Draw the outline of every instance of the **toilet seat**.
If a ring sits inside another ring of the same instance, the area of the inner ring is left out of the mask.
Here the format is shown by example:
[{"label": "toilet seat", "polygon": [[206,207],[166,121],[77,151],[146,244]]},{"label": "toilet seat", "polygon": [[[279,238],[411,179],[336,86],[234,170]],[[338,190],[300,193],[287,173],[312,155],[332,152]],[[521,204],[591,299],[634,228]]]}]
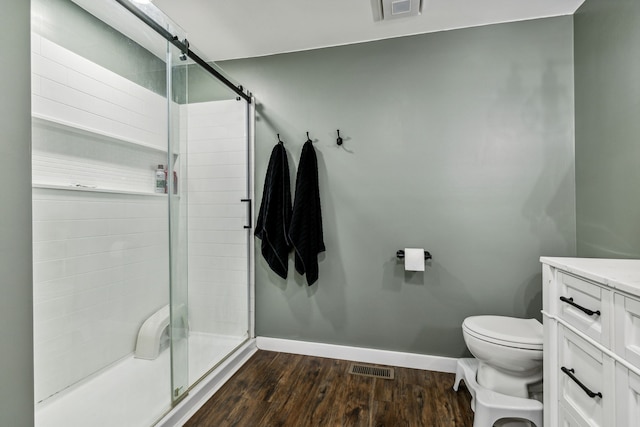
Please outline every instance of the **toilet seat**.
[{"label": "toilet seat", "polygon": [[501,316],[488,316],[472,316],[465,319],[462,326],[463,330],[470,335],[478,339],[499,345],[521,349],[542,351],[543,343],[543,329],[542,324],[535,319],[524,319]]}]

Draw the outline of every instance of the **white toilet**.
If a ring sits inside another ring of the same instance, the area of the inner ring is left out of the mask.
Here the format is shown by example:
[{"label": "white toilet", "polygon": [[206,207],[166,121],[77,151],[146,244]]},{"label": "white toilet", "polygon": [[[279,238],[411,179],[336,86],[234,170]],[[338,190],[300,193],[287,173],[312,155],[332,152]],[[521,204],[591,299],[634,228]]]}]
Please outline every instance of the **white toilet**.
[{"label": "white toilet", "polygon": [[524,319],[500,316],[473,316],[465,319],[462,326],[464,340],[469,350],[478,361],[477,383],[490,390],[511,396],[529,398],[528,385],[538,383],[542,380],[543,344],[543,325],[535,319]]}]

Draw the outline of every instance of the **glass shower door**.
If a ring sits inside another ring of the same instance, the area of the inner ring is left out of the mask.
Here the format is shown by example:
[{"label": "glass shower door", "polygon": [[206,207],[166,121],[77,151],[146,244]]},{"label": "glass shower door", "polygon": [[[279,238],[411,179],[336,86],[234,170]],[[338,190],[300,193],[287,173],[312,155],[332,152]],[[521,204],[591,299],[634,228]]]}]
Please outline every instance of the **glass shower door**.
[{"label": "glass shower door", "polygon": [[[199,65],[194,63],[178,48],[168,42],[166,54],[168,113],[168,143],[167,166],[169,226],[171,393],[173,405],[181,400],[192,387],[231,354],[249,338],[249,288],[251,273],[251,190],[249,168],[249,110],[247,102]],[[164,28],[168,21],[165,16],[159,21],[151,6],[146,6],[144,12]],[[184,32],[171,23],[171,32],[181,41],[186,39]],[[220,75],[223,70],[212,65]]]},{"label": "glass shower door", "polygon": [[[32,2],[33,112],[34,314],[36,417],[40,427],[151,425],[187,394],[189,388],[249,338],[250,233],[247,201],[249,197],[247,103],[183,56],[182,52],[144,24],[120,3],[133,5],[180,40],[186,39],[184,32],[152,5],[110,0],[38,0]],[[154,177],[160,163],[166,172],[167,194],[159,194]]]},{"label": "glass shower door", "polygon": [[[175,119],[173,94],[167,87],[166,40],[143,26],[138,19],[114,1],[37,0],[32,2],[32,104],[33,126],[32,157],[34,224],[34,322],[36,423],[39,427],[112,426],[150,426],[171,408],[171,364],[166,333],[169,316],[175,329],[186,316],[185,304],[175,303],[176,310],[169,314],[169,282],[181,283],[186,266],[169,269],[169,238],[180,241],[180,227],[175,225],[169,230],[169,197],[156,191],[154,176],[158,165],[175,165],[177,148],[168,145],[168,129],[175,131],[167,113]],[[175,290],[171,298],[176,301],[187,299]],[[176,351],[175,362],[188,357]]]}]

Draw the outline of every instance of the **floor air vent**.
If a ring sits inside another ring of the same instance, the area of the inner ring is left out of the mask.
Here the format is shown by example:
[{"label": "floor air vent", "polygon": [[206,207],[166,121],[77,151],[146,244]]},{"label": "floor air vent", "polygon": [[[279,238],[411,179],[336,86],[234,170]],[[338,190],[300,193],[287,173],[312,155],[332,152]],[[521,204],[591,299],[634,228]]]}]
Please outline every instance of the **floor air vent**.
[{"label": "floor air vent", "polygon": [[394,369],[386,367],[380,367],[374,366],[355,363],[351,363],[348,373],[356,375],[385,379],[394,379]]}]

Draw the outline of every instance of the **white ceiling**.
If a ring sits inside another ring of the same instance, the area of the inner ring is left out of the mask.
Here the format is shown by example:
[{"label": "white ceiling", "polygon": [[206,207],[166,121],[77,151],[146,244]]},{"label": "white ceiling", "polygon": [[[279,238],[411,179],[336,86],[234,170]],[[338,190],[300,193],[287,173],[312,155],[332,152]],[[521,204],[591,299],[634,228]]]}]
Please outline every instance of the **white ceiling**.
[{"label": "white ceiling", "polygon": [[355,43],[402,36],[498,23],[573,14],[584,0],[424,0],[422,16],[378,22],[374,22],[370,0],[154,0],[155,4],[187,31],[189,40],[194,50],[207,60],[219,60],[251,57]]}]

